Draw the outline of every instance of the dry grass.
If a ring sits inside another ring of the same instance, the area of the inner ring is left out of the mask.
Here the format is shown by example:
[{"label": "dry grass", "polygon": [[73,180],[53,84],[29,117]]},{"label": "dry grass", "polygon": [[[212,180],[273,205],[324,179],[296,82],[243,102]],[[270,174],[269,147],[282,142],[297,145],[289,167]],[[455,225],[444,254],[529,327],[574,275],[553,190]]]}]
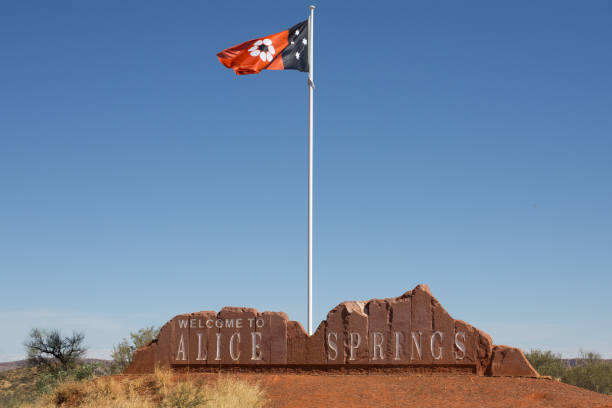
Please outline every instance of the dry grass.
[{"label": "dry grass", "polygon": [[238,381],[227,377],[218,379],[217,383],[212,387],[207,388],[208,392],[205,397],[208,398],[206,407],[228,408],[241,407],[263,408],[266,404],[265,394],[261,386],[250,384],[244,381]]},{"label": "dry grass", "polygon": [[14,408],[19,406],[25,402],[30,401],[37,398],[37,391],[35,382],[32,380],[37,374],[36,370],[28,367],[1,372],[0,375],[0,407],[5,408]]},{"label": "dry grass", "polygon": [[205,384],[192,379],[179,380],[172,371],[165,369],[157,369],[154,375],[134,378],[124,377],[104,377],[88,382],[68,382],[61,385],[52,393],[45,396],[36,403],[22,406],[24,408],[54,408],[58,407],[89,408],[234,408],[264,408],[267,402],[263,389],[259,384],[252,384],[227,377],[220,376],[214,384]]}]

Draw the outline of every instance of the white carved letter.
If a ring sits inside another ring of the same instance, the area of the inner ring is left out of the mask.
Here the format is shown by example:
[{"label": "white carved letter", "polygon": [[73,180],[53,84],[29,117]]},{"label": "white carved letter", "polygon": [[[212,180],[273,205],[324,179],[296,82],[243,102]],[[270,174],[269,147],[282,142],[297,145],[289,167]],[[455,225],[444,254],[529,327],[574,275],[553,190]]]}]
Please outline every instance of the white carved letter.
[{"label": "white carved letter", "polygon": [[373,356],[372,360],[384,359],[384,356],[382,346],[384,339],[384,337],[382,333],[378,332],[374,332],[373,335]]},{"label": "white carved letter", "polygon": [[351,332],[350,335],[350,355],[349,360],[355,360],[355,353],[356,349],[360,346],[361,342],[361,338],[360,333],[356,332]]},{"label": "white carved letter", "polygon": [[[179,342],[176,360],[179,361],[183,361],[187,360],[186,356],[184,340],[183,334],[181,334],[180,340]],[[182,358],[180,358],[180,356],[182,353]]]},{"label": "white carved letter", "polygon": [[400,336],[403,334],[400,332],[395,332],[395,360],[400,360]]},{"label": "white carved letter", "polygon": [[418,332],[419,335],[418,344],[415,332],[411,332],[412,341],[411,348],[411,360],[415,360],[414,347],[415,345],[417,350],[418,355],[418,359],[422,359],[422,347],[421,349],[422,341],[422,332]]},{"label": "white carved letter", "polygon": [[238,353],[239,354],[235,355],[234,344],[234,339],[237,339],[238,345],[239,347],[240,339],[240,333],[236,332],[230,337],[230,356],[234,361],[238,360],[240,355],[240,351],[238,349]]},{"label": "white carved letter", "polygon": [[430,342],[431,356],[436,360],[442,359],[442,357],[443,349],[441,345],[438,349],[439,353],[436,357],[436,355],[434,351],[435,344],[435,337],[438,336],[440,337],[440,343],[442,343],[443,339],[443,333],[439,331],[437,331],[432,334]]},{"label": "white carved letter", "polygon": [[202,341],[203,333],[197,333],[198,341],[198,354],[196,360],[201,361],[203,361],[207,359],[207,350],[204,351],[204,356],[202,356]]},{"label": "white carved letter", "polygon": [[[333,332],[329,332],[327,337],[328,346],[330,350],[334,352],[334,356],[332,359],[331,354],[332,353],[328,353],[328,359],[331,360],[336,360],[338,356],[338,352],[336,343],[337,341],[337,333]],[[333,335],[335,339],[334,343],[331,339],[332,335]]]},{"label": "white carved letter", "polygon": [[216,356],[215,360],[221,360],[221,333],[216,333],[216,343],[217,347],[216,352]]},{"label": "white carved letter", "polygon": [[262,354],[260,350],[260,345],[258,341],[259,340],[260,341],[262,336],[261,332],[252,332],[252,355],[251,360],[258,361],[258,360],[262,360]]},{"label": "white carved letter", "polygon": [[[454,351],[454,355],[456,360],[461,360],[465,357],[466,353],[465,342],[466,341],[465,334],[464,332],[457,332],[455,335],[455,345],[462,353],[460,357],[459,356],[457,352],[458,351]],[[460,336],[462,337],[462,341],[458,341]]]}]

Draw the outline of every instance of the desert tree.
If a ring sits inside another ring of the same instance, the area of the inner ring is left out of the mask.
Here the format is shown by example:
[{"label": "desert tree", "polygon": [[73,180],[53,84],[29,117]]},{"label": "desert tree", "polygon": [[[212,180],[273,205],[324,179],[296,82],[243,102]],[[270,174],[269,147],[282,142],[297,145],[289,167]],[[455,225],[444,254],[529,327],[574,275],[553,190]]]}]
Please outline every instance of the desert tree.
[{"label": "desert tree", "polygon": [[44,330],[37,328],[33,328],[30,333],[24,344],[30,364],[38,366],[45,366],[49,368],[59,368],[68,369],[74,366],[85,354],[87,349],[84,345],[84,334],[81,332],[75,332],[70,336],[62,336],[59,330],[55,329],[49,330]]}]

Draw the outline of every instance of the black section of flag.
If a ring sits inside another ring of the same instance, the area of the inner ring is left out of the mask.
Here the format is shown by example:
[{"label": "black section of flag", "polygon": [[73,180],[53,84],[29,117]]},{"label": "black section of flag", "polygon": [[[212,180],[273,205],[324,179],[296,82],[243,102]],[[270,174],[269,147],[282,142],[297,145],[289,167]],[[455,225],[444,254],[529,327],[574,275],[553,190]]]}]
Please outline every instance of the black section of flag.
[{"label": "black section of flag", "polygon": [[308,19],[295,25],[288,30],[288,45],[282,52],[282,58],[284,69],[293,69],[305,72],[309,72],[308,55]]}]

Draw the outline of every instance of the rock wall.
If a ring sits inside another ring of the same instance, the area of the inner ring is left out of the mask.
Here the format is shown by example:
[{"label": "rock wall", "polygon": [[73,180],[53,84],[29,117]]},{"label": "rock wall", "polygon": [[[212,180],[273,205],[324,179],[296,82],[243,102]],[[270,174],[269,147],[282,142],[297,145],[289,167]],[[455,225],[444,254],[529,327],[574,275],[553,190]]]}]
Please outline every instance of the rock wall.
[{"label": "rock wall", "polygon": [[205,311],[176,316],[163,326],[157,339],[136,351],[132,364],[126,369],[125,374],[148,373],[154,371],[156,365],[170,366],[177,369],[217,370],[221,369],[270,370],[364,371],[381,370],[424,372],[452,372],[496,376],[539,376],[519,349],[494,345],[489,335],[465,322],[453,319],[433,296],[426,285],[418,285],[415,289],[395,298],[343,302],[331,310],[312,336],[308,336],[300,323],[289,320],[286,314],[277,312],[258,312],[255,308],[225,307],[219,312]]}]

